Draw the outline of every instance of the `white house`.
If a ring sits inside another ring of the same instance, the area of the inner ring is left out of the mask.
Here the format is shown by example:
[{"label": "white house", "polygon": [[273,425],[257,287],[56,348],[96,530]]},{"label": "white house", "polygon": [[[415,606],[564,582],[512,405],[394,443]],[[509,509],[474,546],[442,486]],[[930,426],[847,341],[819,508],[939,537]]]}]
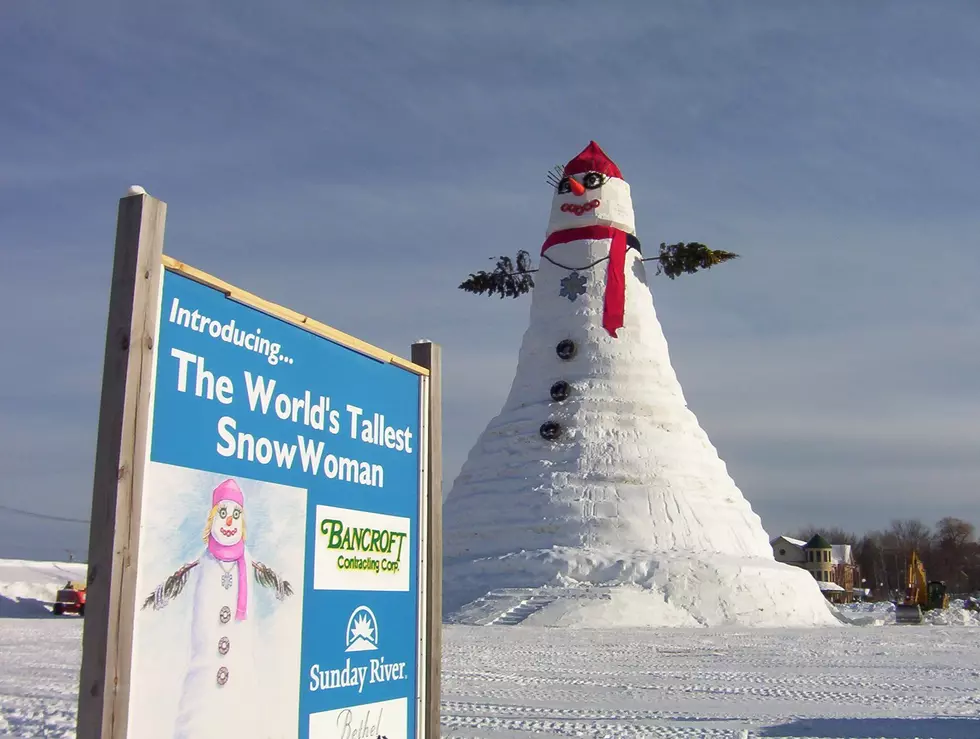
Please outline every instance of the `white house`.
[{"label": "white house", "polygon": [[796,539],[784,536],[779,536],[771,542],[774,557],[777,562],[786,563],[801,566],[806,562],[805,548],[806,542]]}]

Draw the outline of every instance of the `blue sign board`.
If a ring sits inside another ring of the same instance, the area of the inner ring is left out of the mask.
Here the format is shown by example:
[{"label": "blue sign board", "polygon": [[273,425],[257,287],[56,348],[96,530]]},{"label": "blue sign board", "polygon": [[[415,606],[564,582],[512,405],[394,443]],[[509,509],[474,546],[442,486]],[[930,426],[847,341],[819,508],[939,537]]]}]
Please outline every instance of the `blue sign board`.
[{"label": "blue sign board", "polygon": [[423,377],[410,369],[379,360],[226,296],[221,290],[167,269],[162,280],[150,407],[148,455],[143,473],[128,734],[135,737],[200,737],[217,731],[243,737],[315,739],[418,736],[421,669],[420,549],[422,542]]}]

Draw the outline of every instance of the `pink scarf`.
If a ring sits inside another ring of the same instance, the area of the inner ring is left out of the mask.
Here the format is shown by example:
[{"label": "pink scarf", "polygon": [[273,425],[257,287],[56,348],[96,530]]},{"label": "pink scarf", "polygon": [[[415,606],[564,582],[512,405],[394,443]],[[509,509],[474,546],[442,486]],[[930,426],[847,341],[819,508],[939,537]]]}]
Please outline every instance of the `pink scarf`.
[{"label": "pink scarf", "polygon": [[222,545],[211,535],[208,541],[208,550],[218,560],[224,562],[237,561],[238,577],[238,587],[236,620],[245,620],[247,615],[247,595],[248,579],[246,570],[245,551],[245,543],[243,538],[233,545]]}]

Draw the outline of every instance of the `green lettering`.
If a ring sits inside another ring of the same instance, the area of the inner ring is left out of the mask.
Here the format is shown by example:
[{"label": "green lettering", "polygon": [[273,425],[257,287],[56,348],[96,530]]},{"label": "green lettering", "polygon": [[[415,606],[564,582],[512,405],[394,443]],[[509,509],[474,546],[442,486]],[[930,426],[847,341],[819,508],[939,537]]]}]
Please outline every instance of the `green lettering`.
[{"label": "green lettering", "polygon": [[398,552],[396,556],[396,560],[400,561],[403,542],[406,535],[405,533],[398,532],[394,532],[392,536],[398,537]]}]

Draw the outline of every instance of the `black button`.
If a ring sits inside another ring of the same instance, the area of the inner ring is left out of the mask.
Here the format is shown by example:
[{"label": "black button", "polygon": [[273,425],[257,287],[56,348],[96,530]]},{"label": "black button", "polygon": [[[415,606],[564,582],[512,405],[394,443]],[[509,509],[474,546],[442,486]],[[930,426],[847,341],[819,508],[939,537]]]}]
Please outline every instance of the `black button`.
[{"label": "black button", "polygon": [[230,648],[230,640],[226,637],[221,637],[218,643],[218,651],[222,656],[227,654]]},{"label": "black button", "polygon": [[562,430],[559,423],[552,421],[548,421],[541,425],[540,430],[540,435],[545,439],[551,441],[556,440],[561,434]]},{"label": "black button", "polygon": [[552,399],[559,402],[565,400],[568,396],[570,392],[570,386],[568,382],[561,380],[553,384],[550,389],[550,394]]},{"label": "black button", "polygon": [[231,617],[231,611],[229,607],[225,606],[221,608],[219,615],[219,619],[222,624],[226,624],[230,621]]},{"label": "black button", "polygon": [[226,667],[222,666],[217,672],[216,678],[218,685],[222,686],[226,684],[228,680],[229,676],[229,672]]},{"label": "black button", "polygon": [[568,338],[558,343],[556,347],[556,351],[559,357],[564,360],[569,360],[576,354],[576,346],[574,342]]}]

